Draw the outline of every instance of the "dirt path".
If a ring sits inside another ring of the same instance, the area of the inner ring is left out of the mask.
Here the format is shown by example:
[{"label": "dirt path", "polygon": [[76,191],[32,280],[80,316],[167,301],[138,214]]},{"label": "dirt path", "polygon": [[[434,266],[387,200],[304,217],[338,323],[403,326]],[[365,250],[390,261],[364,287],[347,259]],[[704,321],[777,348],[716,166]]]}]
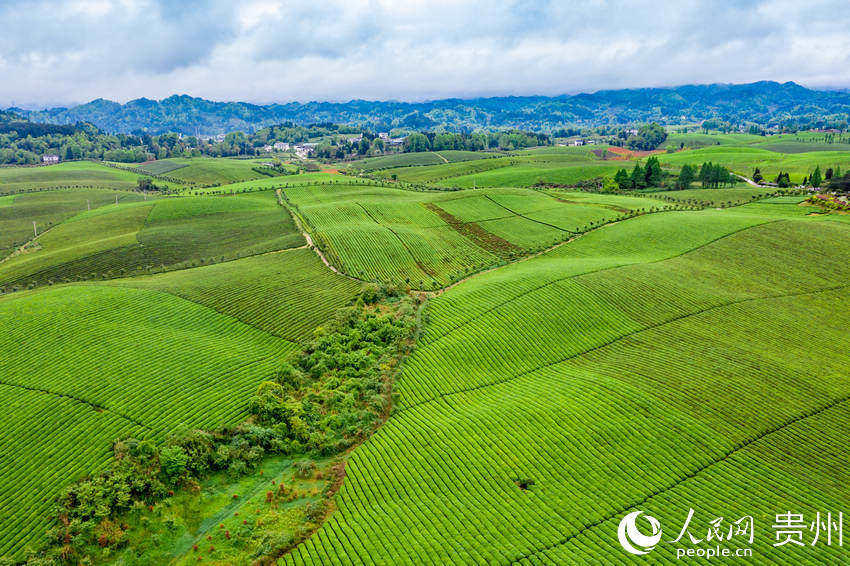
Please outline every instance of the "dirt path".
[{"label": "dirt path", "polygon": [[281,189],[276,189],[275,192],[279,205],[288,211],[292,217],[298,229],[306,241],[306,246],[301,247],[308,247],[314,251],[324,264],[326,266],[332,271],[338,274],[360,281],[360,280],[342,273],[329,262],[327,258],[319,248],[314,243],[309,233],[305,228],[298,215],[291,211],[283,199]]},{"label": "dirt path", "polygon": [[742,175],[738,174],[736,174],[737,177],[745,182],[750,185],[755,187],[762,188],[764,188],[760,185],[756,183],[751,179]]},{"label": "dirt path", "polygon": [[60,224],[57,224],[45,230],[25,243],[14,250],[7,256],[1,259],[0,260],[0,264],[1,264],[12,258],[25,253],[28,248],[35,247],[39,246],[37,239],[54,228]]},{"label": "dirt path", "polygon": [[440,154],[436,152],[433,153],[441,159],[442,159],[444,163],[449,163],[449,162],[445,157]]}]

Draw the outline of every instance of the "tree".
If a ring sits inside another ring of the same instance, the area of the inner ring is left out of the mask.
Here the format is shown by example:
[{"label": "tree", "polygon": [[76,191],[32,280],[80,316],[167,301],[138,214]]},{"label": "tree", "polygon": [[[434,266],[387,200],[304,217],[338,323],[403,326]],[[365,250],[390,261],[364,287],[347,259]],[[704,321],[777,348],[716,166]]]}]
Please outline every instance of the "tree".
[{"label": "tree", "polygon": [[666,140],[667,134],[663,128],[658,123],[654,123],[644,125],[639,128],[637,134],[629,138],[627,142],[630,148],[640,150],[654,150]]},{"label": "tree", "polygon": [[823,180],[819,165],[818,165],[810,177],[809,181],[812,187],[817,188],[819,187]]},{"label": "tree", "polygon": [[652,155],[647,161],[645,172],[645,176],[646,186],[653,187],[660,187],[662,183],[662,177],[663,175],[658,158]]},{"label": "tree", "polygon": [[428,139],[424,134],[418,133],[413,133],[408,135],[404,143],[404,152],[422,152],[430,150],[430,143]]},{"label": "tree", "polygon": [[753,175],[753,181],[756,183],[761,183],[763,179],[762,173],[761,172],[759,168],[755,168]]},{"label": "tree", "polygon": [[783,188],[787,188],[791,186],[789,175],[788,172],[784,173],[780,171],[775,180],[778,187]]},{"label": "tree", "polygon": [[150,191],[155,191],[159,189],[153,182],[150,178],[143,177],[138,179],[138,190],[143,192]]},{"label": "tree", "polygon": [[617,171],[614,177],[614,180],[617,184],[621,190],[627,190],[632,188],[631,181],[628,173],[625,169],[621,169]]},{"label": "tree", "polygon": [[732,183],[734,179],[728,169],[718,164],[716,165],[710,162],[706,162],[700,168],[697,179],[701,182],[703,188],[717,188],[721,185]]},{"label": "tree", "polygon": [[169,480],[173,482],[181,476],[185,470],[188,459],[188,456],[185,451],[181,446],[172,446],[163,448],[160,452],[160,467],[163,473]]},{"label": "tree", "polygon": [[843,176],[834,175],[829,184],[829,189],[836,192],[841,193],[850,193],[850,172],[849,172]]},{"label": "tree", "polygon": [[685,164],[682,168],[676,183],[676,188],[682,190],[688,189],[696,177],[695,172],[695,168],[688,164]]},{"label": "tree", "polygon": [[699,170],[697,178],[700,182],[703,189],[710,185],[710,180],[712,164],[710,162],[706,163],[703,163]]},{"label": "tree", "polygon": [[639,165],[641,164],[636,163],[630,177],[631,184],[631,188],[637,190],[642,189],[646,187],[645,170]]},{"label": "tree", "polygon": [[826,169],[824,176],[824,180],[829,180],[833,177],[834,173],[833,169],[830,167]]}]

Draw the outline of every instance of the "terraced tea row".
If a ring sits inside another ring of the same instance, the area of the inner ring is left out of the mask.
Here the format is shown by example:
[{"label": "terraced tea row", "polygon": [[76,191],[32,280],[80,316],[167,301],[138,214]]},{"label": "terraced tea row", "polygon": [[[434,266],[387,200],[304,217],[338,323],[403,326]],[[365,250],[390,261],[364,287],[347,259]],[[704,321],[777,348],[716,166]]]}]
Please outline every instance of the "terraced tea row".
[{"label": "terraced tea row", "polygon": [[3,426],[0,435],[0,448],[3,454],[0,480],[0,556],[17,557],[26,545],[40,542],[48,523],[47,519],[54,504],[54,498],[68,481],[102,469],[112,458],[111,443],[118,438],[144,438],[152,434],[149,430],[111,411],[97,408],[80,401],[48,392],[0,383],[0,397],[4,404]]},{"label": "terraced tea row", "polygon": [[[818,224],[815,231],[807,222],[789,221],[768,224],[738,232],[681,256],[649,265],[640,264],[565,278],[521,294],[510,300],[501,299],[500,304],[418,349],[408,362],[404,380],[399,386],[407,402],[416,403],[448,391],[510,379],[534,369],[588,350],[635,331],[720,305],[753,298],[806,292],[844,284],[850,274],[850,252],[834,249],[834,242],[845,235],[845,227],[831,224]],[[747,247],[753,257],[740,255],[739,250]],[[499,350],[499,357],[489,354]]]},{"label": "terraced tea row", "polygon": [[314,329],[328,321],[337,309],[349,303],[360,289],[360,283],[334,273],[325,267],[310,249],[299,249],[270,253],[225,263],[157,275],[115,280],[112,285],[164,291],[210,308],[274,335],[293,341],[302,341],[309,337]]},{"label": "terraced tea row", "polygon": [[181,268],[299,246],[305,243],[288,213],[279,207],[272,193],[224,198],[196,197],[161,199],[155,202],[140,202],[103,208],[78,215],[35,240],[39,248],[15,257],[0,265],[0,285],[19,287],[84,279],[107,279],[154,269],[161,270]]},{"label": "terraced tea row", "polygon": [[[40,426],[62,430],[61,444],[51,435],[7,436],[2,439],[2,453],[45,465],[33,469],[30,479],[39,491],[16,488],[16,503],[3,509],[2,523],[33,524],[33,529],[8,529],[0,542],[4,548],[16,548],[45,529],[47,517],[44,512],[62,487],[106,462],[112,440],[140,431],[159,439],[179,425],[208,428],[239,421],[247,414],[246,400],[260,382],[274,373],[283,359],[296,349],[295,345],[207,308],[162,292],[89,285],[57,287],[0,298],[0,316],[4,321],[4,332],[0,340],[0,371],[4,406],[8,408],[3,420],[7,431],[31,425],[31,406],[16,402],[25,393],[60,404],[54,413],[47,409],[39,415]],[[18,477],[19,468],[4,465],[0,471],[0,484]],[[35,494],[46,502],[42,505],[29,506]]]},{"label": "terraced tea row", "polygon": [[31,167],[6,167],[0,168],[0,194],[8,194],[52,188],[93,187],[121,190],[130,190],[137,187],[139,176],[130,172],[89,161],[78,161],[62,163],[55,165]]},{"label": "terraced tea row", "polygon": [[[827,478],[843,453],[837,436],[846,424],[848,412],[835,404],[850,398],[845,369],[850,360],[842,339],[849,322],[848,253],[833,244],[848,235],[845,225],[804,221],[770,222],[770,217],[709,211],[643,217],[605,228],[541,257],[482,275],[435,298],[430,323],[440,329],[407,361],[399,385],[400,409],[368,443],[352,455],[345,483],[336,500],[338,510],[318,533],[281,562],[287,564],[476,563],[621,562],[615,527],[624,513],[637,505],[657,516],[682,521],[689,505],[718,517],[759,513],[761,519],[787,509],[838,509],[848,494],[844,484],[810,482],[808,475]],[[738,461],[752,453],[780,462],[782,480],[772,484],[758,477],[763,465]],[[837,452],[824,459],[810,457],[804,466],[782,458],[788,450],[799,454],[808,441]],[[786,560],[764,537],[756,543],[756,552],[779,564]],[[518,282],[502,296],[494,290],[509,278]],[[773,485],[804,487],[776,494]],[[804,564],[811,555],[796,554],[792,561]],[[655,550],[659,561],[675,560]],[[822,430],[833,442],[817,438]]]},{"label": "terraced tea row", "polygon": [[[501,189],[437,193],[422,193],[367,186],[321,185],[285,189],[284,193],[311,229],[315,242],[343,272],[359,278],[403,283],[420,288],[433,288],[445,285],[473,272],[528,252],[540,250],[597,226],[625,217],[632,211],[603,204],[606,196],[596,196],[596,202],[570,202],[536,191],[517,189]],[[653,203],[659,208],[671,206],[646,198],[644,202],[647,211]]]},{"label": "terraced tea row", "polygon": [[93,189],[83,190],[57,190],[13,195],[0,197],[0,259],[4,259],[15,249],[30,241],[35,236],[34,229],[40,234],[56,226],[65,220],[91,208],[96,208],[117,202],[125,203],[143,200],[143,195],[131,192]]}]

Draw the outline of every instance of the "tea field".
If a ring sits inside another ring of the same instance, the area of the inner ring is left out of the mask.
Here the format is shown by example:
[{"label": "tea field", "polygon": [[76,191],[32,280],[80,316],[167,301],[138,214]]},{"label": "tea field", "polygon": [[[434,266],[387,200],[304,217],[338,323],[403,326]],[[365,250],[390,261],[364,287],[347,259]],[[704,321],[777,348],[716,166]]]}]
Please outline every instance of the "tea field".
[{"label": "tea field", "polygon": [[[839,513],[850,497],[844,434],[850,424],[850,308],[850,215],[822,210],[799,195],[741,183],[725,188],[604,193],[586,190],[636,162],[594,146],[537,148],[503,154],[451,151],[396,154],[322,166],[324,171],[271,177],[255,172],[256,160],[177,158],[143,163],[124,169],[84,161],[44,167],[0,168],[0,399],[6,409],[0,434],[0,557],[21,561],[40,548],[62,489],[109,466],[118,439],[148,439],[162,447],[175,431],[258,425],[251,399],[260,384],[273,379],[290,396],[280,407],[294,429],[314,410],[320,427],[353,430],[369,402],[381,407],[376,426],[331,457],[312,437],[293,453],[265,453],[252,473],[212,474],[153,504],[132,506],[124,516],[99,518],[98,533],[118,525],[122,542],[88,554],[89,564],[273,564],[666,564],[676,562],[674,539],[692,508],[691,532],[703,539],[714,518],[754,518],[753,564],[839,564],[847,561],[844,547],[775,547],[770,525],[778,512]],[[818,139],[696,133],[670,135],[670,152],[657,154],[668,178],[683,165],[714,161],[748,177],[757,166],[767,178],[782,170],[799,180],[817,165],[850,167],[850,151],[821,149]],[[401,358],[381,361],[380,395],[369,398],[350,381],[372,353],[348,349],[365,337],[361,330],[329,337],[327,329],[350,320],[368,300],[377,314],[393,311],[405,297],[415,329]],[[633,557],[618,544],[619,521],[631,511],[644,511],[662,522],[665,538],[649,556]],[[143,173],[170,184],[170,195],[134,191]]]},{"label": "tea field", "polygon": [[[345,563],[503,563],[542,564],[625,561],[626,556],[617,544],[616,525],[627,511],[640,508],[657,517],[683,520],[689,506],[706,511],[699,525],[718,515],[737,517],[752,513],[764,522],[778,509],[839,508],[848,494],[840,466],[842,455],[831,449],[848,418],[847,352],[843,342],[848,300],[848,251],[832,244],[848,236],[846,225],[725,212],[665,212],[611,225],[537,258],[487,273],[431,300],[427,332],[399,378],[399,407],[385,426],[350,459],[346,482],[336,500],[338,510],[314,537],[282,560],[286,564]],[[781,563],[786,555],[763,538],[755,548],[767,561]],[[841,550],[835,546],[821,555],[836,560]],[[676,558],[655,552],[661,563]],[[776,484],[801,488],[775,491]]]}]

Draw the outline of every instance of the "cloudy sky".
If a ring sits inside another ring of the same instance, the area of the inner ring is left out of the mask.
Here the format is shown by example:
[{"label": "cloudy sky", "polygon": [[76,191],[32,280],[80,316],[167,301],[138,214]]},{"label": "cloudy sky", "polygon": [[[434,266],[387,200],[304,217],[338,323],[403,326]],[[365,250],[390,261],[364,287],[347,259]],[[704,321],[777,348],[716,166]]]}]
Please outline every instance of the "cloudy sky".
[{"label": "cloudy sky", "polygon": [[138,97],[161,98],[177,93],[214,99],[259,102],[368,99],[420,100],[437,98],[516,94],[560,94],[614,88],[762,80],[792,80],[811,87],[850,87],[850,11],[845,0],[566,0],[544,1],[355,0],[123,1],[80,0],[15,2],[0,0],[0,106],[36,107],[74,104],[101,97],[123,102]]}]

